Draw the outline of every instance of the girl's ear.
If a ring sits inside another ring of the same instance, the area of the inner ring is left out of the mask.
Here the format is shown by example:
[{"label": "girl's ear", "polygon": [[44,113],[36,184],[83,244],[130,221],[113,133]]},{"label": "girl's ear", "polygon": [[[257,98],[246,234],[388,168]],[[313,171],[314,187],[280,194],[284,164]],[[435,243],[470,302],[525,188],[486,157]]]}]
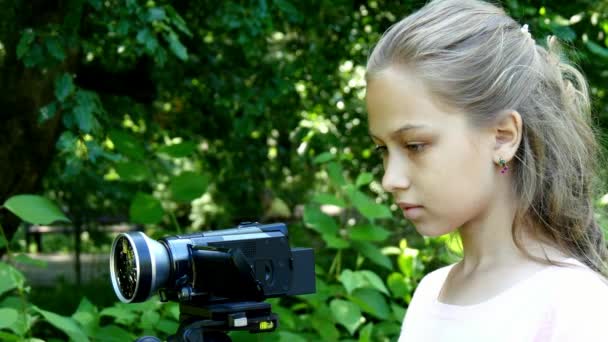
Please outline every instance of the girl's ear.
[{"label": "girl's ear", "polygon": [[509,110],[500,115],[493,129],[493,134],[495,139],[494,156],[496,162],[501,158],[508,162],[513,159],[521,142],[523,131],[522,117],[516,110]]}]

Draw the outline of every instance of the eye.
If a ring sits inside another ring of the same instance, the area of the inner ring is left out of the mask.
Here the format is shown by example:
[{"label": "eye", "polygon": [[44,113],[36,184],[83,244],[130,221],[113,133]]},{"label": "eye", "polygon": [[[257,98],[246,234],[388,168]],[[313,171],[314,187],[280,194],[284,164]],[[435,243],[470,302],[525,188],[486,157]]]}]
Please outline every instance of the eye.
[{"label": "eye", "polygon": [[380,156],[384,156],[387,152],[388,151],[386,146],[380,145],[376,145],[375,147],[375,151],[376,153],[382,155]]},{"label": "eye", "polygon": [[406,144],[405,147],[409,150],[415,153],[421,153],[426,145],[427,144],[418,143],[420,144]]}]

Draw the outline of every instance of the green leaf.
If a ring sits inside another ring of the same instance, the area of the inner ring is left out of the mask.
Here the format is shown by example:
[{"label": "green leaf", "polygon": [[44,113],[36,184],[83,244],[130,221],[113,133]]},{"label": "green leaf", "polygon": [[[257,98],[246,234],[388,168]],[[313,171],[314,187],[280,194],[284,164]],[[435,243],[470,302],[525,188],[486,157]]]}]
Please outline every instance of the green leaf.
[{"label": "green leaf", "polygon": [[166,5],[165,8],[170,19],[173,25],[179,30],[183,33],[191,37],[192,35],[191,31],[189,30],[185,21],[174,9],[171,5]]},{"label": "green leaf", "polygon": [[85,133],[89,133],[97,129],[99,125],[94,115],[95,112],[98,111],[97,104],[97,95],[89,91],[78,90],[75,95],[76,101],[76,105],[73,109],[74,117],[78,126],[81,131]]},{"label": "green leaf", "polygon": [[116,325],[106,325],[108,326],[101,327],[97,330],[94,336],[94,341],[105,342],[113,342],[134,341],[136,338],[136,336]]},{"label": "green leaf", "polygon": [[[0,331],[0,341],[9,342],[20,342],[24,341],[23,337],[6,332],[2,331]],[[25,340],[28,342],[44,342],[43,340],[33,339],[33,338],[29,340]]]},{"label": "green leaf", "polygon": [[130,207],[129,214],[132,222],[143,224],[155,224],[160,222],[164,215],[164,211],[160,202],[160,201],[151,195],[139,192],[138,191]]},{"label": "green leaf", "polygon": [[363,287],[367,285],[367,281],[360,272],[354,272],[349,269],[344,269],[338,278],[346,290],[348,294],[351,294],[355,289]]},{"label": "green leaf", "polygon": [[107,316],[114,317],[117,323],[123,324],[128,326],[134,323],[138,316],[133,312],[128,310],[121,307],[114,306],[114,307],[105,308],[100,312],[100,316]]},{"label": "green leaf", "polygon": [[350,246],[349,242],[345,240],[334,235],[326,234],[322,234],[322,238],[326,243],[328,248],[338,249],[342,249],[349,248]]},{"label": "green leaf", "polygon": [[373,180],[373,176],[371,173],[365,172],[358,175],[356,182],[356,187],[360,187],[369,184]]},{"label": "green leaf", "polygon": [[359,334],[359,338],[358,342],[371,342],[372,340],[372,336],[373,332],[374,324],[370,322],[371,323],[366,324],[360,331]]},{"label": "green leaf", "polygon": [[340,335],[340,333],[336,327],[333,320],[333,316],[330,310],[326,307],[322,308],[319,308],[314,315],[311,316],[311,323],[314,328],[319,332],[322,341],[337,341]]},{"label": "green leaf", "polygon": [[41,65],[45,61],[45,57],[43,51],[43,49],[41,45],[34,42],[30,47],[28,53],[24,55],[22,59],[24,64],[28,68],[32,68],[32,67]]},{"label": "green leaf", "polygon": [[160,21],[166,18],[165,10],[162,8],[157,7],[153,7],[148,9],[148,14],[147,19],[149,22],[156,21]]},{"label": "green leaf", "polygon": [[377,290],[387,295],[389,295],[388,289],[386,287],[379,276],[375,273],[371,271],[367,270],[358,271],[354,272],[346,268],[340,275],[339,279],[341,283],[342,283],[348,294],[350,294],[355,290],[359,288],[372,288]]},{"label": "green leaf", "polygon": [[384,284],[381,278],[375,273],[371,271],[367,270],[361,270],[359,272],[367,282],[369,284],[374,288],[379,291],[387,295],[387,296],[390,295],[388,290]]},{"label": "green leaf", "polygon": [[132,135],[128,133],[121,131],[112,131],[109,133],[109,137],[112,142],[117,150],[124,155],[128,157],[133,159],[140,160],[144,158],[145,150],[142,143]]},{"label": "green leaf", "polygon": [[374,326],[374,341],[381,341],[389,339],[394,336],[398,336],[401,331],[401,323],[396,323],[392,321],[385,321],[379,323]]},{"label": "green leaf", "polygon": [[120,162],[115,165],[115,169],[121,179],[127,182],[141,182],[146,180],[150,178],[151,174],[146,165],[142,163],[138,162]]},{"label": "green leaf", "polygon": [[186,171],[177,176],[173,177],[169,186],[173,200],[184,202],[189,202],[203,195],[207,189],[209,181],[209,178],[205,175],[190,171]]},{"label": "green leaf", "polygon": [[401,273],[393,272],[388,276],[387,280],[387,284],[394,298],[403,298],[410,292],[410,288],[407,283],[405,277]]},{"label": "green leaf", "polygon": [[3,329],[11,326],[16,323],[16,322],[18,318],[18,311],[14,309],[10,308],[0,308],[0,329]]},{"label": "green leaf", "polygon": [[371,224],[364,224],[358,225],[349,228],[349,235],[352,240],[367,241],[383,241],[387,239],[391,234],[389,231],[379,226]]},{"label": "green leaf", "polygon": [[585,43],[589,50],[598,56],[608,59],[608,49],[590,40],[589,40]]},{"label": "green leaf", "polygon": [[325,204],[334,205],[342,208],[346,207],[346,203],[341,199],[337,198],[335,195],[331,194],[323,193],[318,193],[320,194],[315,194],[312,200],[314,202],[321,204]]},{"label": "green leaf", "polygon": [[26,29],[25,29],[21,36],[21,37],[17,46],[16,52],[17,56],[18,59],[22,59],[23,57],[28,51],[31,45],[35,38],[35,34],[33,30],[30,28]]},{"label": "green leaf", "polygon": [[363,256],[367,258],[374,263],[383,267],[389,270],[392,270],[392,264],[391,259],[384,255],[380,252],[378,247],[368,242],[358,241],[353,241],[352,244]]},{"label": "green leaf", "polygon": [[[171,335],[176,333],[179,327],[179,323],[170,320],[164,319],[160,319],[156,327],[157,330],[167,334]],[[283,317],[281,317],[282,321],[283,323]],[[274,306],[273,309],[274,311]]]},{"label": "green leaf", "polygon": [[43,268],[47,267],[47,265],[46,261],[38,259],[35,259],[25,254],[18,254],[13,257],[15,261],[19,263],[33,266]]},{"label": "green leaf", "polygon": [[[308,340],[298,334],[286,331],[279,331],[275,334],[279,337],[277,342],[308,342]],[[233,341],[242,341],[239,339],[233,339]]]},{"label": "green leaf", "polygon": [[85,334],[82,329],[75,320],[69,317],[65,317],[33,306],[34,310],[38,312],[53,326],[67,334],[72,340],[77,341],[89,341],[88,337]]},{"label": "green leaf", "polygon": [[346,192],[350,199],[353,204],[362,215],[371,220],[373,219],[388,218],[392,217],[390,210],[385,206],[377,203],[369,197],[360,191],[356,189],[349,187]]},{"label": "green leaf", "polygon": [[149,28],[144,28],[137,33],[136,39],[140,44],[144,45],[146,52],[150,53],[151,54],[155,53],[159,46],[158,41],[156,37]]},{"label": "green leaf", "polygon": [[162,146],[156,151],[161,154],[165,154],[171,157],[176,158],[181,158],[186,157],[190,155],[195,152],[197,145],[193,142],[185,142],[177,144],[169,145]]},{"label": "green leaf", "polygon": [[180,42],[179,38],[176,33],[172,31],[168,34],[164,34],[164,38],[166,39],[169,44],[170,49],[174,54],[176,56],[183,61],[185,61],[188,59],[188,55],[186,47]]},{"label": "green leaf", "polygon": [[59,102],[64,102],[67,97],[74,92],[75,89],[72,78],[69,74],[65,73],[57,77],[55,81],[55,95]]},{"label": "green leaf", "polygon": [[338,323],[342,325],[348,330],[351,335],[353,335],[362,322],[362,316],[361,312],[359,308],[356,304],[343,300],[339,299],[335,299],[330,302],[330,308],[332,312],[334,318]]},{"label": "green leaf", "polygon": [[[33,316],[28,313],[24,315],[23,308],[23,299],[17,296],[9,296],[3,300],[0,304],[0,308],[12,308],[18,312],[18,319],[10,326],[7,328],[15,333],[22,336],[26,334],[30,329],[32,325],[36,320]],[[1,337],[0,341],[4,341]],[[20,338],[19,341],[23,341]]]},{"label": "green leaf", "polygon": [[85,297],[83,297],[76,311],[71,317],[82,326],[85,333],[89,336],[93,336],[97,330],[99,326],[99,316],[97,308]]},{"label": "green leaf", "polygon": [[41,108],[39,112],[38,123],[41,124],[54,117],[55,114],[57,110],[57,103],[54,101]]},{"label": "green leaf", "polygon": [[391,310],[393,314],[393,319],[397,322],[402,322],[404,318],[406,311],[406,309],[395,303],[391,303],[390,306],[391,306]]},{"label": "green leaf", "polygon": [[399,268],[405,277],[413,277],[416,267],[416,258],[418,251],[414,249],[410,249],[408,248],[401,254],[397,257],[397,261]]},{"label": "green leaf", "polygon": [[336,162],[331,162],[327,164],[327,171],[330,179],[334,185],[340,187],[345,185],[346,181],[343,174],[343,170],[340,164]]},{"label": "green leaf", "polygon": [[160,319],[160,316],[158,312],[154,311],[146,311],[142,314],[141,319],[141,327],[144,329],[154,329],[155,327],[158,323]]},{"label": "green leaf", "polygon": [[316,164],[320,164],[325,163],[335,158],[335,155],[329,152],[325,152],[320,154],[313,159],[313,163]]},{"label": "green leaf", "polygon": [[571,42],[575,40],[577,35],[576,34],[576,33],[571,27],[567,26],[553,25],[551,28],[552,32],[559,38],[564,41]]},{"label": "green leaf", "polygon": [[303,220],[306,226],[318,232],[322,235],[335,236],[338,232],[338,226],[334,219],[324,213],[318,208],[314,206],[307,205],[304,210]]},{"label": "green leaf", "polygon": [[391,314],[390,309],[384,297],[381,293],[374,289],[366,288],[362,288],[355,290],[351,296],[349,296],[350,300],[358,305],[361,309],[361,310],[370,314],[381,320],[387,320],[391,318]]},{"label": "green leaf", "polygon": [[24,194],[22,195],[17,195],[10,198],[3,204],[4,207],[24,221],[35,224],[50,224],[56,222],[71,222],[53,202],[41,196]]},{"label": "green leaf", "polygon": [[45,44],[46,48],[50,55],[60,62],[64,60],[66,56],[62,46],[60,42],[57,37],[53,36],[51,36],[46,39],[45,40]]}]

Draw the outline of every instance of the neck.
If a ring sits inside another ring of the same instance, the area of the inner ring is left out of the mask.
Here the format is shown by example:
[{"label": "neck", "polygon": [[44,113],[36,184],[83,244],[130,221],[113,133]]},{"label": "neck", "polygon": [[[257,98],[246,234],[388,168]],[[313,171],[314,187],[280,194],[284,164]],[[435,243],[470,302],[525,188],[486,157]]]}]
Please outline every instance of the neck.
[{"label": "neck", "polygon": [[545,258],[545,254],[555,257],[562,256],[556,250],[532,237],[531,231],[532,227],[522,222],[517,222],[515,218],[517,208],[515,195],[508,186],[502,186],[503,190],[496,193],[504,196],[495,196],[487,205],[476,218],[464,224],[458,231],[463,244],[464,257],[460,265],[462,271],[466,274],[471,274],[499,268],[509,267],[531,261],[515,244],[512,233],[515,227],[521,230],[522,245],[532,255]]}]

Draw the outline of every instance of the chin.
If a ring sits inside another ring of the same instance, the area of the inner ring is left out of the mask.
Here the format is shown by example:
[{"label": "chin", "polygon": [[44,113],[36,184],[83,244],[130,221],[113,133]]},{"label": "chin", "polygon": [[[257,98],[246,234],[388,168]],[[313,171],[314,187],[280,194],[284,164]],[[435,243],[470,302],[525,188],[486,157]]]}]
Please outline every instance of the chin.
[{"label": "chin", "polygon": [[442,227],[444,228],[426,226],[423,224],[414,224],[414,226],[417,232],[422,235],[428,237],[438,237],[452,232],[456,230],[455,229]]}]

